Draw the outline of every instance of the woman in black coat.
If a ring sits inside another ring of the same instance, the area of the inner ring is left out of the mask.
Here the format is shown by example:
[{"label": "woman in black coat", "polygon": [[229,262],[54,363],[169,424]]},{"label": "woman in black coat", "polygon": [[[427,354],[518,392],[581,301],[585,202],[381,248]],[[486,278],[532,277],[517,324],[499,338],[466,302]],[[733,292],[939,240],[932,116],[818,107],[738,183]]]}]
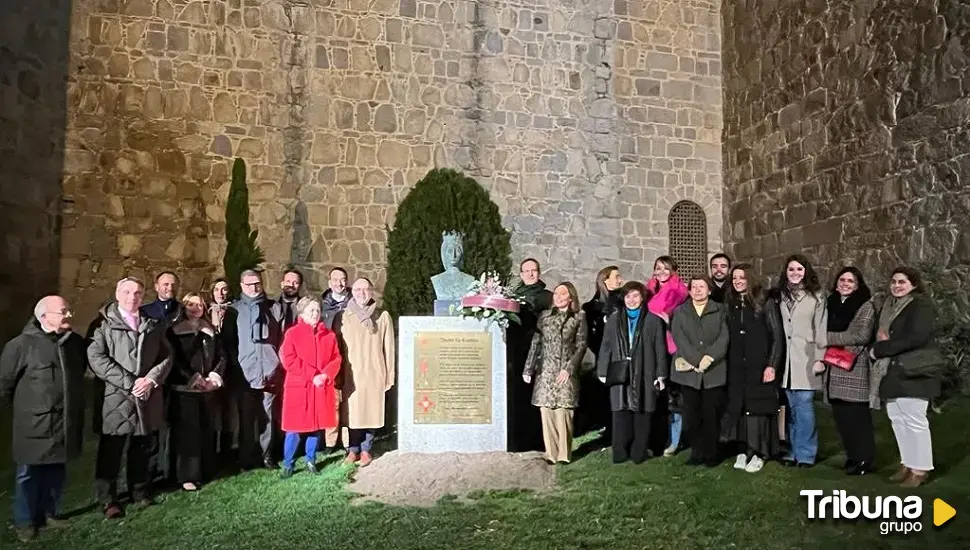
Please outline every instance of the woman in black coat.
[{"label": "woman in black coat", "polygon": [[216,427],[212,419],[219,406],[213,392],[222,388],[226,357],[221,342],[217,341],[215,329],[205,317],[205,303],[199,294],[189,293],[182,299],[185,318],[169,328],[167,335],[174,351],[173,367],[167,381],[173,391],[171,413],[172,431],[175,438],[175,452],[177,459],[177,477],[185,491],[197,490],[199,484],[211,478],[215,470]]},{"label": "woman in black coat", "polygon": [[632,281],[622,287],[624,308],[609,317],[604,330],[604,337],[597,360],[597,369],[600,381],[609,386],[613,426],[612,437],[613,463],[621,463],[630,460],[638,464],[646,461],[650,434],[651,416],[657,405],[658,392],[662,390],[669,371],[669,357],[667,353],[664,323],[646,310],[647,290],[641,283]]},{"label": "woman in black coat", "polygon": [[776,456],[780,451],[777,423],[777,415],[780,407],[779,390],[780,370],[783,366],[785,339],[778,308],[771,302],[766,302],[758,277],[750,264],[739,264],[731,270],[731,285],[726,298],[728,309],[727,319],[730,342],[728,357],[728,402],[722,424],[722,434],[726,440],[740,442],[744,447],[743,452],[737,455],[734,467],[752,473],[760,471],[766,461]]},{"label": "woman in black coat", "polygon": [[[582,306],[586,319],[588,348],[596,358],[599,353],[607,318],[612,314],[624,307],[623,298],[620,288],[623,283],[618,266],[610,265],[600,270],[596,277],[596,295]],[[609,403],[609,389],[599,381],[595,371],[584,373],[580,380],[580,395],[576,418],[576,435],[605,428],[603,436],[608,441],[611,437],[611,417]]]}]

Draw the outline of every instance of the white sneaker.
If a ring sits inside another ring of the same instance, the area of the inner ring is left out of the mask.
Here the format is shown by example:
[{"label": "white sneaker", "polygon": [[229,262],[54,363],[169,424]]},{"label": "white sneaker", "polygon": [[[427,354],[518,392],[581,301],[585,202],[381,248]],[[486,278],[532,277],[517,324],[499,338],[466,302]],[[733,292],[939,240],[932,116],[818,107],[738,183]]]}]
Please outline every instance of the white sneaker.
[{"label": "white sneaker", "polygon": [[761,470],[764,464],[763,460],[757,456],[753,456],[750,461],[744,469],[747,473],[755,473]]},{"label": "white sneaker", "polygon": [[735,469],[741,470],[746,468],[747,462],[747,458],[745,454],[738,454],[734,466]]},{"label": "white sneaker", "polygon": [[670,446],[664,450],[663,455],[666,457],[670,457],[675,455],[677,451],[678,447],[674,446]]}]

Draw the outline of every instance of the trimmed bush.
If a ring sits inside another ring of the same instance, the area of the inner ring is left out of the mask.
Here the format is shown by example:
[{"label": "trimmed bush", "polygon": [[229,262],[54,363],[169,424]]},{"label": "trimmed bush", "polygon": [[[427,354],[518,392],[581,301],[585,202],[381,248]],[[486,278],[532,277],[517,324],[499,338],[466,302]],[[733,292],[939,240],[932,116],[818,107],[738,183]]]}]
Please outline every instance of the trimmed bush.
[{"label": "trimmed bush", "polygon": [[399,205],[393,229],[388,231],[387,252],[387,281],[384,293],[384,303],[392,317],[433,314],[435,295],[430,278],[443,271],[440,256],[442,232],[447,231],[463,232],[464,257],[461,270],[476,277],[488,269],[506,275],[511,269],[510,234],[502,225],[498,207],[489,197],[488,192],[474,180],[450,169],[434,169],[419,181]]},{"label": "trimmed bush", "polygon": [[248,185],[246,179],[246,168],[243,160],[237,157],[233,163],[230,189],[226,206],[226,237],[227,245],[223,261],[225,275],[232,296],[240,296],[240,275],[242,271],[256,267],[265,260],[263,252],[257,244],[258,230],[252,230],[249,221]]}]

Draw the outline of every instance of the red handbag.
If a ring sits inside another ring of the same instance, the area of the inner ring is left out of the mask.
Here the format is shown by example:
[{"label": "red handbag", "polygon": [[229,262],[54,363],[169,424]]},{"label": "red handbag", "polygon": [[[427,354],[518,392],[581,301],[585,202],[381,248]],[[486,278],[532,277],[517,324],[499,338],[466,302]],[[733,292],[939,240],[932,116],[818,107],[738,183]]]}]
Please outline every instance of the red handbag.
[{"label": "red handbag", "polygon": [[823,358],[823,362],[847,371],[852,369],[856,356],[856,354],[843,347],[828,347]]}]

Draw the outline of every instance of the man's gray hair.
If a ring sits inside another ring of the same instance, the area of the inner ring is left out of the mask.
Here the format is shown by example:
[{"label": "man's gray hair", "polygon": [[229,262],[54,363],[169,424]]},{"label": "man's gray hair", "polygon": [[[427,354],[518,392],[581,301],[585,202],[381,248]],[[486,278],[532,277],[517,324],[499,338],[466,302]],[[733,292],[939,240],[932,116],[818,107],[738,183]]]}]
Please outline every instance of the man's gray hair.
[{"label": "man's gray hair", "polygon": [[34,315],[35,319],[39,322],[46,313],[47,308],[46,304],[47,296],[39,300],[35,306],[34,311]]},{"label": "man's gray hair", "polygon": [[251,276],[257,276],[262,282],[262,277],[261,273],[253,269],[245,269],[240,275],[240,282],[244,277]]},{"label": "man's gray hair", "polygon": [[121,286],[127,282],[133,282],[137,284],[140,288],[144,290],[145,286],[141,280],[136,277],[131,276],[127,276],[118,281],[116,285],[116,292],[120,290]]}]

